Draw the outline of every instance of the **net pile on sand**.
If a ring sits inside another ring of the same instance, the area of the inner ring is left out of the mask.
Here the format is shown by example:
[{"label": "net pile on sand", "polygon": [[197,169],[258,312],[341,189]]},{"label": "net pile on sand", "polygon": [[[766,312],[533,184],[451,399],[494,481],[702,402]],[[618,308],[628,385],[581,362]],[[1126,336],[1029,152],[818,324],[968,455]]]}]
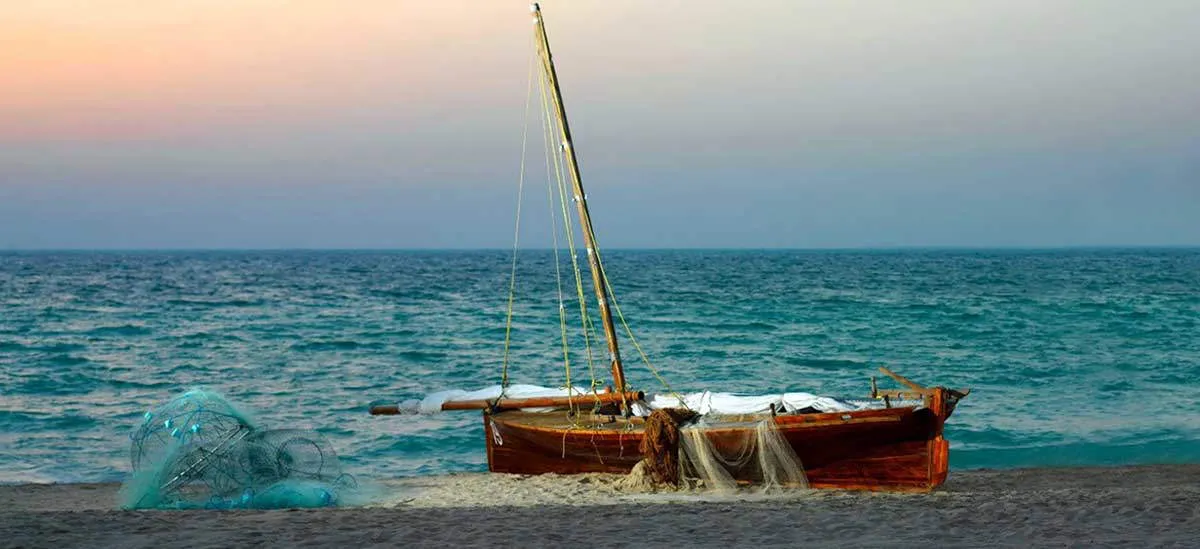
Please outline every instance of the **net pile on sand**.
[{"label": "net pile on sand", "polygon": [[194,389],[145,414],[143,423],[131,436],[131,457],[133,472],[121,491],[121,506],[131,509],[156,508],[254,508],[325,507],[334,505],[356,486],[354,479],[342,472],[336,454],[325,439],[315,432],[295,429],[262,429],[249,417],[217,394]]}]

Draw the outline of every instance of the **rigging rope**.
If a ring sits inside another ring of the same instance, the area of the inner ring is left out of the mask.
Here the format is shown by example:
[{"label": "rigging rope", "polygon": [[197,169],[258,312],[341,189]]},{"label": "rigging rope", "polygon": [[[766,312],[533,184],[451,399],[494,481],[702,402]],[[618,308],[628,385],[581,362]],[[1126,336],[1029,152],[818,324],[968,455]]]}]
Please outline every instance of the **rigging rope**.
[{"label": "rigging rope", "polygon": [[[583,287],[582,276],[574,243],[574,231],[566,205],[566,188],[564,160],[563,155],[557,154],[555,158],[555,173],[559,186],[559,197],[571,255],[582,319],[589,369],[591,373],[593,394],[598,395],[591,341],[598,339],[591,316],[587,313],[586,298]],[[667,392],[673,395],[686,408],[686,403],[680,394],[674,390],[657,369],[653,365],[637,339],[622,312],[602,263],[598,241],[595,235],[594,228],[581,225],[580,230],[589,232],[588,236],[594,248],[591,252],[595,254],[606,289],[606,293],[630,341],[646,366]],[[549,113],[551,108],[548,102],[546,89],[549,85],[546,75],[542,71],[539,81],[541,85],[543,106],[544,113]],[[551,139],[555,126],[553,117],[547,116],[547,140]],[[581,199],[573,196],[572,201]]]},{"label": "rigging rope", "polygon": [[591,239],[596,248],[595,251],[597,263],[600,267],[600,271],[605,284],[610,301],[630,341],[638,352],[644,363],[657,380],[662,384],[664,388],[676,398],[684,408],[689,408],[681,395],[673,389],[657,369],[653,366],[644,350],[633,333],[621,310],[603,264],[595,236],[593,231]]},{"label": "rigging rope", "polygon": [[523,119],[522,148],[518,182],[518,195],[514,233],[514,240],[511,265],[509,295],[508,294],[502,364],[501,394],[497,399],[503,398],[509,384],[508,374],[515,289],[520,230],[521,208],[523,201],[523,186],[526,169],[526,160],[529,112],[533,93],[533,76],[535,64],[535,59],[531,55],[529,64],[525,110]]},{"label": "rigging rope", "polygon": [[574,239],[574,229],[566,202],[566,178],[562,155],[550,153],[554,137],[560,134],[555,132],[556,127],[549,100],[549,83],[543,71],[540,79],[542,94],[543,111],[546,115],[545,134],[548,159],[554,157],[554,173],[557,184],[559,201],[575,282],[583,330],[585,351],[591,380],[591,390],[597,403],[599,399],[597,389],[599,383],[596,378],[594,364],[594,355],[591,342],[596,339],[588,309],[581,271],[578,260],[578,254]]},{"label": "rigging rope", "polygon": [[544,75],[539,78],[539,90],[541,95],[542,109],[543,144],[545,148],[545,155],[548,197],[547,203],[550,214],[551,229],[557,288],[558,307],[568,404],[573,416],[576,410],[573,398],[574,389],[571,379],[570,349],[566,323],[566,310],[564,302],[560,266],[557,217],[554,210],[555,194],[554,175],[551,168],[552,153],[549,136],[552,135],[551,118],[546,106],[546,83]]},{"label": "rigging rope", "polygon": [[[554,136],[560,135],[561,127],[552,112],[548,77],[544,70],[539,72],[538,82],[542,109],[542,122],[546,152],[547,173],[551,215],[560,326],[569,409],[576,410],[572,398],[574,390],[571,380],[570,348],[566,325],[566,310],[563,297],[557,230],[553,215],[554,187],[556,186],[574,276],[588,366],[591,379],[591,390],[599,406],[598,381],[595,374],[592,340],[598,340],[593,321],[587,307],[587,303],[574,235],[574,229],[567,205],[567,187],[563,154],[552,154]],[[533,93],[533,73],[539,52],[535,50],[530,62],[522,137],[522,151],[518,184],[518,197],[508,300],[507,304],[500,398],[504,398],[509,384],[508,376],[521,215],[525,174],[530,107]],[[680,394],[674,391],[651,362],[633,333],[622,312],[600,258],[600,251],[592,228],[581,224],[580,229],[591,242],[607,295],[630,341],[638,352],[643,362],[659,382],[686,407],[684,400]],[[551,182],[551,158],[553,158],[553,176],[557,186]],[[572,193],[572,201],[581,200]]]}]

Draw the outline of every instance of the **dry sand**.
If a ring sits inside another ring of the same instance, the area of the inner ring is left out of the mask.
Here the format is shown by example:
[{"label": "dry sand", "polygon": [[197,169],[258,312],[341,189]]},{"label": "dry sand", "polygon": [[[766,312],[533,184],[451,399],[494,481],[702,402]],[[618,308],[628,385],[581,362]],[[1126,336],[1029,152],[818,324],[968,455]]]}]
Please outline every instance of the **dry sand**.
[{"label": "dry sand", "polygon": [[481,474],[454,475],[390,481],[367,490],[370,502],[355,508],[267,511],[115,511],[116,485],[91,484],[0,486],[0,547],[172,547],[315,546],[323,547],[482,546],[565,546],[728,547],[735,546],[848,547],[929,544],[936,546],[1161,546],[1200,547],[1200,465],[1086,468],[954,472],[945,486],[931,494],[917,495],[813,491],[766,494],[745,492],[729,495],[685,493],[630,494],[618,488],[618,477],[602,475],[529,477]]}]

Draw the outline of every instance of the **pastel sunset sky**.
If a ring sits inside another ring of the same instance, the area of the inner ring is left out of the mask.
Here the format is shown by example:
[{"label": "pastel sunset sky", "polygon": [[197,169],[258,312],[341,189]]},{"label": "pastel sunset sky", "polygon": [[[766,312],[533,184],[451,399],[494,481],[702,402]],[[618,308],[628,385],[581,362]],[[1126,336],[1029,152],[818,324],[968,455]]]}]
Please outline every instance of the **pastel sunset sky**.
[{"label": "pastel sunset sky", "polygon": [[[933,1],[690,0],[686,1],[552,0],[542,2],[600,241],[606,247],[784,247],[1200,245],[1200,3],[1185,0]],[[0,248],[471,248],[511,246],[532,31],[527,2],[520,0],[161,0],[31,0],[0,3]],[[546,221],[534,221],[527,242],[547,246]],[[545,183],[545,174],[533,169],[526,184]]]}]

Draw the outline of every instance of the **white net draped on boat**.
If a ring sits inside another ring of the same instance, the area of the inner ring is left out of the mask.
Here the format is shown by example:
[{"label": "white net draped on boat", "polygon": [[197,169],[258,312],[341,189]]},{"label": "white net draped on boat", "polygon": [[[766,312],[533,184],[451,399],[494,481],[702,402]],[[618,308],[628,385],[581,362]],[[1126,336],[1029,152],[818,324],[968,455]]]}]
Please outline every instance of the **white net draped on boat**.
[{"label": "white net draped on boat", "polygon": [[[704,488],[716,491],[731,491],[737,488],[735,477],[749,480],[767,490],[781,487],[807,488],[807,481],[801,462],[792,448],[780,433],[772,418],[754,422],[753,428],[729,429],[729,424],[723,424],[719,430],[713,428],[708,421],[703,420],[680,429],[680,460],[681,474],[685,479],[696,481]],[[721,437],[722,445],[728,449],[722,453],[713,442],[711,436]]]}]

